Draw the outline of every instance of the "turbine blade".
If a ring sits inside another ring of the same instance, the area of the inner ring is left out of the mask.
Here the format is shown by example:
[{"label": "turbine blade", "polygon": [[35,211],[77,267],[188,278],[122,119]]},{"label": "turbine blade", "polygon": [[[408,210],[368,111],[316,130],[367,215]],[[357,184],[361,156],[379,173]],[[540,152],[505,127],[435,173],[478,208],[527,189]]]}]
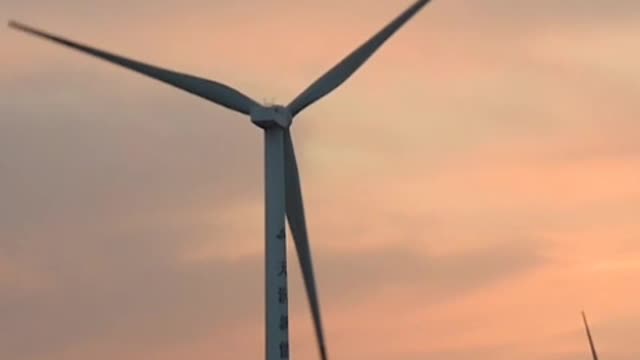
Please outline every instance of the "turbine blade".
[{"label": "turbine blade", "polygon": [[251,108],[258,106],[257,102],[236,90],[226,85],[201,78],[164,69],[158,67],[122,57],[111,53],[84,45],[35,29],[29,26],[12,21],[10,21],[9,26],[20,31],[43,38],[74,49],[121,66],[171,85],[211,101],[217,104],[244,114],[250,114]]},{"label": "turbine blade", "polygon": [[583,310],[582,315],[582,316],[585,328],[589,343],[591,352],[592,354],[593,360],[598,360],[598,356],[596,350],[592,337],[589,326],[587,320],[585,312]]},{"label": "turbine blade", "polygon": [[322,360],[327,360],[327,351],[324,336],[316,284],[314,276],[311,252],[306,225],[300,182],[296,159],[291,134],[288,128],[285,134],[285,157],[286,213],[295,244],[307,294],[312,314],[319,349]]},{"label": "turbine blade", "polygon": [[431,0],[419,0],[401,14],[394,20],[331,69],[317,80],[291,102],[288,107],[292,115],[294,116],[310,105],[331,92],[343,83],[361,67],[376,50],[400,28],[426,5]]}]

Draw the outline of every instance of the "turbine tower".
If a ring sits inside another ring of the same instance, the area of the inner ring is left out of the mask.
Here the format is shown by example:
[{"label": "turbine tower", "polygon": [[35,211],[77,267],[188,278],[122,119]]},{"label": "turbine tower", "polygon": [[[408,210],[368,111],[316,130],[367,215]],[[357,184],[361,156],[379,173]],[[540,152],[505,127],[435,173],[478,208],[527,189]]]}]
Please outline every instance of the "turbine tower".
[{"label": "turbine tower", "polygon": [[588,339],[593,360],[598,360],[598,356],[595,347],[593,340],[587,320],[585,312],[583,310],[582,315],[583,321]]},{"label": "turbine tower", "polygon": [[400,28],[423,8],[431,0],[418,0],[381,30],[314,82],[286,106],[261,104],[241,92],[221,83],[147,64],[66,39],[14,21],[9,22],[10,27],[57,43],[134,71],[168,84],[240,113],[250,116],[252,123],[264,130],[265,174],[265,223],[266,360],[280,360],[289,358],[289,348],[286,245],[285,232],[285,215],[292,233],[311,311],[321,359],[327,360],[327,353],[308,237],[299,175],[290,128],[293,118],[306,108],[330,93],[350,77]]}]

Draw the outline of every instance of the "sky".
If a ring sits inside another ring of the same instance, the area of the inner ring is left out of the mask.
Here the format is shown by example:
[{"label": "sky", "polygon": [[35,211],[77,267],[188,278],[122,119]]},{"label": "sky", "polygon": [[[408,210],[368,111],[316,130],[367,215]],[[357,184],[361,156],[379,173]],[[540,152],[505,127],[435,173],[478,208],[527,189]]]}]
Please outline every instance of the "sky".
[{"label": "sky", "polygon": [[[469,359],[574,360],[590,358],[579,312],[586,309],[602,359],[632,360],[640,355],[640,221],[640,121],[640,2],[633,0],[472,0],[434,0],[342,87],[303,112],[293,124],[330,359],[368,360]],[[0,32],[0,341],[0,358],[13,360],[148,359],[253,359],[263,357],[263,193],[262,134],[244,117],[163,84],[5,27]],[[224,82],[261,101],[285,103],[410,4],[411,0],[307,0],[61,1],[2,0],[0,14],[129,57]],[[310,317],[299,274],[290,246],[292,358],[317,358]]]}]

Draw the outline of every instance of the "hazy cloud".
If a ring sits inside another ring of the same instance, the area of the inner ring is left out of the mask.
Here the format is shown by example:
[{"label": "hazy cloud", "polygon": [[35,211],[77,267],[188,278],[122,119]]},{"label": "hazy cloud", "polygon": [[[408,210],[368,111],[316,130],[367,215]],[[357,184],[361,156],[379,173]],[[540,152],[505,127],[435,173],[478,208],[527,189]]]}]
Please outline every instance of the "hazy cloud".
[{"label": "hazy cloud", "polygon": [[[510,2],[501,0],[457,1],[435,1],[341,90],[302,115],[295,128],[318,278],[332,354],[350,359],[501,358],[576,360],[587,355],[577,311],[583,306],[593,312],[593,324],[606,357],[627,359],[637,341],[638,308],[632,297],[640,268],[611,265],[637,263],[638,148],[638,49],[640,5],[637,1],[566,1]],[[4,49],[0,72],[0,358],[18,359],[154,358],[161,359],[262,356],[262,136],[247,119],[157,82],[81,55],[5,29],[0,34]],[[332,0],[323,2],[261,1],[159,1],[60,2],[7,0],[0,7],[4,15],[138,59],[224,81],[260,99],[273,96],[285,102],[405,6],[398,1]],[[315,355],[298,271],[292,271],[295,356]],[[382,326],[369,325],[374,315]]]}]

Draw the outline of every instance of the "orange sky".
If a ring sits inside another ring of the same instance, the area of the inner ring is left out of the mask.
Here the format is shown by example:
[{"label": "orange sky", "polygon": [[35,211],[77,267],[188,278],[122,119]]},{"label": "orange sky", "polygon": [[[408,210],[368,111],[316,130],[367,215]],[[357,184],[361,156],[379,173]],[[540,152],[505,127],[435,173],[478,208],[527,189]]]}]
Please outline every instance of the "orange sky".
[{"label": "orange sky", "polygon": [[[640,354],[640,306],[635,296],[640,290],[640,187],[640,104],[636,101],[640,92],[640,2],[633,0],[536,1],[434,1],[384,46],[348,83],[298,117],[294,129],[331,359],[475,359],[574,360],[590,358],[579,312],[587,310],[602,359],[632,360]],[[149,79],[5,28],[0,35],[0,205],[0,358],[16,360],[145,359],[253,359],[263,357],[262,238],[262,137],[243,117]],[[273,99],[284,104],[411,2],[390,0],[262,1],[187,0],[180,2],[138,0],[93,2],[6,0],[0,5],[1,14],[130,57],[225,82],[260,100]],[[296,267],[292,279],[292,351],[294,358],[316,358],[311,323]]]}]

